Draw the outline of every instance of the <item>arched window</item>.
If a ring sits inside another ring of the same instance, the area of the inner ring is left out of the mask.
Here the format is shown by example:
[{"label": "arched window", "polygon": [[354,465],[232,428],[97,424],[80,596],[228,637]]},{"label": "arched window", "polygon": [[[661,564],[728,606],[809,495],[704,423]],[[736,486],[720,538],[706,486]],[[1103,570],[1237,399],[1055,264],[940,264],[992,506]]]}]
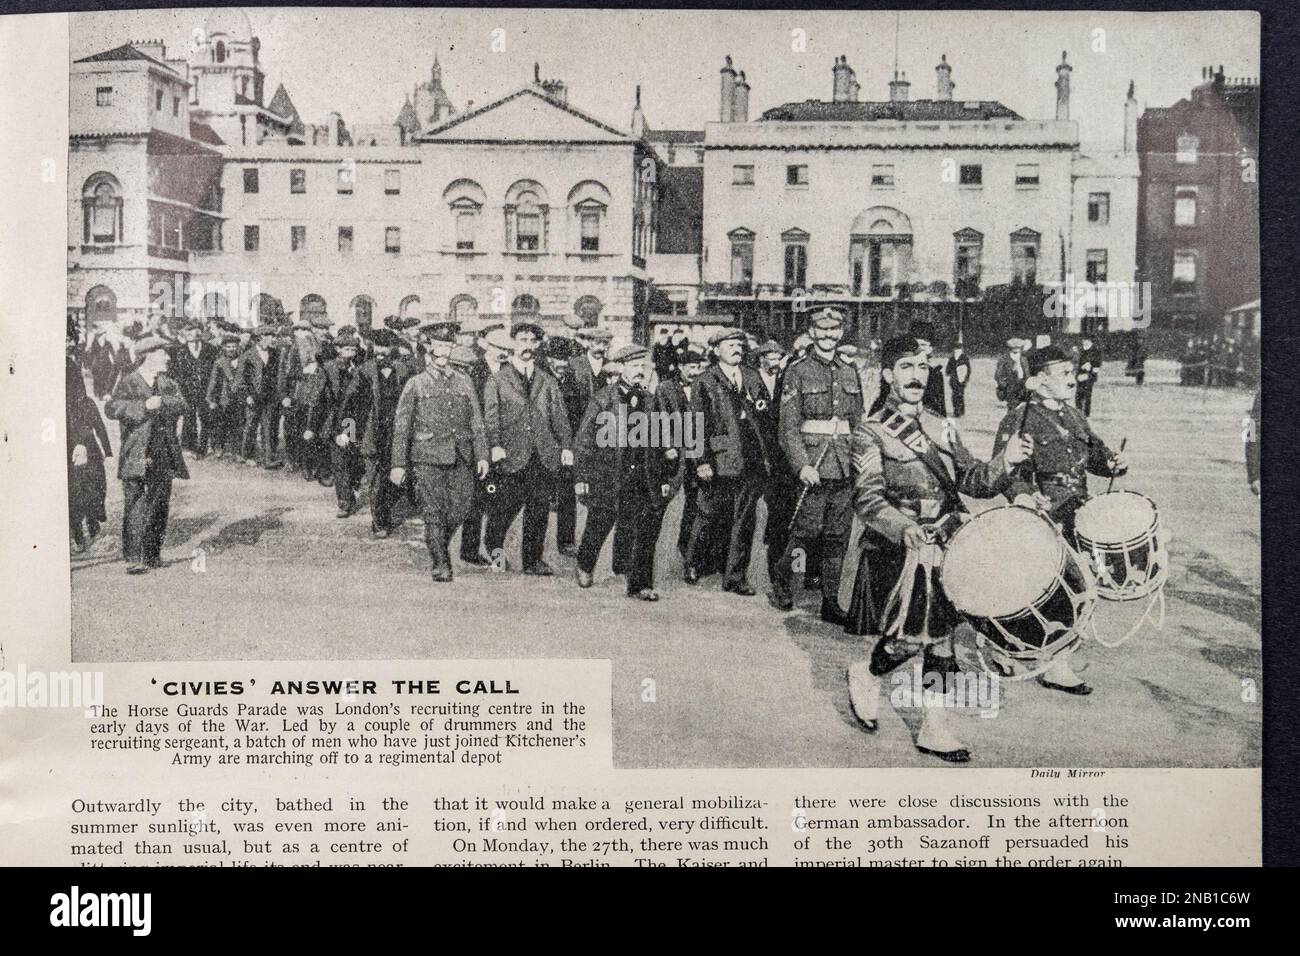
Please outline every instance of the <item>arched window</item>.
[{"label": "arched window", "polygon": [[544,252],[548,248],[549,202],[545,190],[536,182],[529,180],[519,180],[507,191],[505,208],[507,251],[530,253]]},{"label": "arched window", "polygon": [[86,295],[86,322],[91,326],[101,323],[115,323],[117,319],[117,302],[115,293],[109,288],[102,285],[94,286]]},{"label": "arched window", "polygon": [[576,185],[569,193],[568,203],[573,219],[572,235],[575,236],[575,246],[577,251],[594,253],[600,251],[600,242],[602,226],[611,201],[608,189],[602,184],[593,180],[586,180]]},{"label": "arched window", "polygon": [[477,317],[478,309],[478,302],[473,296],[466,294],[461,294],[454,297],[451,301],[449,309],[449,315],[455,321],[462,324]]},{"label": "arched window", "polygon": [[451,234],[455,236],[455,247],[458,252],[471,252],[475,251],[481,229],[482,212],[486,202],[486,194],[479,184],[469,179],[459,179],[450,184],[444,192],[443,199],[448,205],[451,218]]},{"label": "arched window", "polygon": [[353,316],[354,324],[358,330],[372,328],[373,318],[375,302],[368,296],[363,294],[355,297],[349,306]]},{"label": "arched window", "polygon": [[122,214],[123,202],[120,184],[116,178],[105,172],[99,172],[88,178],[83,188],[83,243],[110,244],[122,241],[123,218]]},{"label": "arched window", "polygon": [[421,302],[420,296],[416,294],[411,294],[402,299],[399,309],[399,314],[401,318],[407,318],[420,315],[420,311],[419,307]]},{"label": "arched window", "polygon": [[540,304],[537,298],[529,294],[521,294],[514,299],[512,305],[512,319],[521,320],[531,320],[536,319],[540,312]]},{"label": "arched window", "polygon": [[588,326],[593,326],[597,324],[603,306],[600,300],[592,295],[585,295],[578,298],[574,305],[574,313]]},{"label": "arched window", "polygon": [[302,298],[300,302],[299,313],[302,318],[315,322],[323,320],[327,315],[327,307],[326,300],[318,294],[310,293]]},{"label": "arched window", "polygon": [[260,293],[251,301],[248,313],[256,317],[256,324],[279,324],[284,316],[284,310],[281,302],[276,298],[265,293]]}]

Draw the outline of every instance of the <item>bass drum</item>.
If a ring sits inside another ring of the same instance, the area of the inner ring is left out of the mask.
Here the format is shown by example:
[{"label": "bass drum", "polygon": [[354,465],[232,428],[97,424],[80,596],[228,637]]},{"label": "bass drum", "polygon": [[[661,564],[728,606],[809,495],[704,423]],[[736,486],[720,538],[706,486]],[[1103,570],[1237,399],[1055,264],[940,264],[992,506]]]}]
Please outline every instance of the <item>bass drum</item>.
[{"label": "bass drum", "polygon": [[950,602],[975,631],[981,660],[987,668],[990,659],[1004,676],[1012,672],[1018,680],[1043,672],[1058,653],[1079,643],[1095,609],[1096,589],[1092,574],[1046,517],[1032,509],[1013,505],[991,508],[973,517],[955,533],[946,546],[940,569],[941,584]]}]

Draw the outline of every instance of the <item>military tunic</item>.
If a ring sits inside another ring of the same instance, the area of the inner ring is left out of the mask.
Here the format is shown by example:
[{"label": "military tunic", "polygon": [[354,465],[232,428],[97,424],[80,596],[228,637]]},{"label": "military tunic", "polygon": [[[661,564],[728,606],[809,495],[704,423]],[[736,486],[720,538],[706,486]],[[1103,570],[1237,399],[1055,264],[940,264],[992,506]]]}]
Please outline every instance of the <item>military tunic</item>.
[{"label": "military tunic", "polygon": [[780,444],[795,483],[802,468],[816,466],[821,482],[808,486],[798,510],[784,559],[772,566],[776,572],[773,581],[777,597],[788,600],[792,567],[791,557],[798,548],[806,555],[815,549],[820,556],[823,611],[831,611],[837,604],[844,550],[851,528],[853,463],[851,441],[852,432],[862,418],[864,407],[861,380],[855,367],[838,356],[827,361],[814,352],[791,365],[784,374],[779,417]]},{"label": "military tunic", "polygon": [[1035,397],[1006,413],[999,426],[994,447],[995,454],[1001,453],[1011,438],[1021,431],[1034,441],[1033,457],[1017,467],[1006,494],[1012,498],[1023,493],[1041,492],[1051,500],[1050,514],[1073,544],[1074,513],[1088,498],[1087,477],[1088,473],[1108,477],[1113,474],[1111,462],[1115,455],[1094,432],[1083,413],[1061,401],[1054,410]]},{"label": "military tunic", "polygon": [[411,468],[425,524],[425,536],[435,573],[451,570],[447,546],[456,528],[464,521],[473,499],[475,463],[488,459],[488,449],[483,417],[471,378],[454,370],[427,369],[407,382],[401,393],[394,418],[391,460],[392,468]]}]

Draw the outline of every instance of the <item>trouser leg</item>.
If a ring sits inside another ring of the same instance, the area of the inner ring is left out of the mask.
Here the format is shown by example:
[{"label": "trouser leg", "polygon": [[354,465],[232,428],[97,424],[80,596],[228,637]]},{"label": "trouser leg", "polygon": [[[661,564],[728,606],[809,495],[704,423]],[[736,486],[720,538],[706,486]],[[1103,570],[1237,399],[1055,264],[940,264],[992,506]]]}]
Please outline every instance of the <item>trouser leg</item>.
[{"label": "trouser leg", "polygon": [[545,538],[549,519],[549,506],[553,477],[535,458],[524,473],[531,472],[525,491],[527,496],[524,508],[522,547],[522,557],[525,567],[538,563],[543,559]]},{"label": "trouser leg", "polygon": [[576,523],[576,498],[572,470],[564,467],[560,472],[556,489],[556,537],[557,547],[561,549],[572,547],[575,541]]},{"label": "trouser leg", "polygon": [[838,606],[843,561],[852,519],[852,483],[847,479],[838,479],[825,483],[825,492],[820,516],[821,586],[824,609],[835,610]]},{"label": "trouser leg", "polygon": [[683,482],[683,504],[677,540],[677,547],[680,554],[685,558],[691,537],[692,528],[698,513],[698,487],[694,481]]},{"label": "trouser leg", "polygon": [[337,503],[340,510],[352,511],[356,504],[354,488],[355,472],[355,453],[350,445],[343,449],[331,441],[331,470],[333,474]]},{"label": "trouser leg", "polygon": [[513,475],[499,475],[495,480],[497,490],[488,503],[488,517],[485,542],[489,556],[495,560],[496,556],[503,548],[506,536],[511,525],[524,505],[526,490],[524,486],[528,475],[528,468]]},{"label": "trouser leg", "polygon": [[757,504],[761,491],[761,487],[741,478],[733,479],[737,484],[731,498],[732,503],[731,514],[732,520],[730,540],[728,550],[724,585],[737,586],[746,584],[754,534]]},{"label": "trouser leg", "polygon": [[122,540],[123,558],[129,564],[139,563],[142,559],[143,532],[146,516],[145,483],[143,479],[123,479],[123,513]]},{"label": "trouser leg", "polygon": [[143,560],[147,563],[158,564],[161,559],[161,549],[165,536],[169,516],[172,482],[170,477],[145,479],[145,521],[141,551]]},{"label": "trouser leg", "polygon": [[665,509],[662,505],[655,502],[643,502],[636,520],[635,541],[627,578],[627,594],[634,594],[654,587],[654,562]]},{"label": "trouser leg", "polygon": [[365,457],[365,478],[372,519],[372,531],[388,530],[391,522],[391,513],[393,501],[400,489],[388,480],[388,463],[375,456]]},{"label": "trouser leg", "polygon": [[716,477],[699,485],[696,506],[696,512],[692,521],[684,560],[687,567],[703,571],[707,563],[711,564],[714,547],[713,541],[724,511],[729,512],[732,506],[732,490],[725,480]]},{"label": "trouser leg", "polygon": [[483,482],[476,482],[472,494],[467,516],[461,527],[460,555],[462,560],[471,561],[479,557],[482,540],[483,522],[485,514],[484,503],[486,496]]},{"label": "trouser leg", "polygon": [[577,557],[577,566],[586,573],[593,573],[601,551],[608,536],[617,521],[617,511],[611,507],[588,507],[587,513]]}]

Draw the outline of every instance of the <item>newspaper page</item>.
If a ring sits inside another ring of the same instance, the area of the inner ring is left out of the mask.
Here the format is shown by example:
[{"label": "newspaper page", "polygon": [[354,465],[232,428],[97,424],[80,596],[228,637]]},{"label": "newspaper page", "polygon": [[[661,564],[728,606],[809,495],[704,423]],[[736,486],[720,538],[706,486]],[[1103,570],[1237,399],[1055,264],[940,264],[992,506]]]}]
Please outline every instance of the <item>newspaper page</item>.
[{"label": "newspaper page", "polygon": [[0,23],[7,180],[2,206],[5,629],[0,634],[0,856],[11,865],[90,867],[1090,867],[1259,865],[1261,854],[1259,19],[1255,13],[729,11],[198,7],[5,17]]}]

